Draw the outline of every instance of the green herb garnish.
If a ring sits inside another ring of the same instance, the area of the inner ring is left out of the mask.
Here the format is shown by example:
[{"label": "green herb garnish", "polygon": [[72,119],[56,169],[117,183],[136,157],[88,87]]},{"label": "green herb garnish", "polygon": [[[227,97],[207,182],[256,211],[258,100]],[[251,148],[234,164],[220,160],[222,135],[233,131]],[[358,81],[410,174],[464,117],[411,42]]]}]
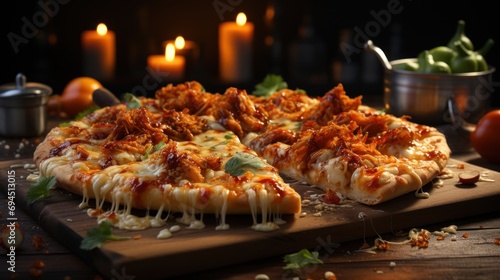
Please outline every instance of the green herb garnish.
[{"label": "green herb garnish", "polygon": [[284,256],[284,262],[288,263],[287,264],[283,269],[290,269],[290,270],[302,268],[312,264],[321,264],[324,262],[318,258],[319,253],[316,251],[310,252],[310,251],[306,249],[302,249],[302,250],[296,253],[290,254]]},{"label": "green herb garnish", "polygon": [[248,171],[253,172],[251,171],[259,170],[266,166],[262,159],[254,155],[248,153],[238,152],[232,157],[228,160],[225,166],[225,172],[233,176],[240,176],[244,174]]},{"label": "green herb garnish", "polygon": [[125,101],[127,109],[136,109],[142,107],[142,103],[134,94],[130,93],[125,93],[123,96],[123,100]]},{"label": "green herb garnish", "polygon": [[111,241],[115,241],[128,240],[132,238],[129,236],[117,236],[112,233],[112,227],[110,223],[106,221],[102,221],[104,222],[100,222],[98,226],[88,230],[87,235],[82,241],[79,247],[84,250],[91,250],[95,248],[100,248],[103,244],[105,242],[109,240]]},{"label": "green herb garnish", "polygon": [[165,145],[165,142],[162,141],[153,146],[148,147],[145,153],[141,158],[143,160],[147,159],[149,156],[152,150],[154,149],[154,153],[155,152],[162,149]]},{"label": "green herb garnish", "polygon": [[266,97],[269,96],[275,92],[281,90],[281,89],[285,89],[289,86],[287,84],[280,75],[272,74],[268,74],[261,83],[260,83],[255,86],[255,90],[251,93],[257,96],[262,96]]},{"label": "green herb garnish", "polygon": [[39,178],[27,191],[27,196],[26,194],[28,204],[31,204],[35,202],[40,199],[49,197],[55,185],[56,181],[56,177],[54,176],[50,176],[48,177],[39,177]]},{"label": "green herb garnish", "polygon": [[234,134],[225,134],[224,137],[226,140],[216,144],[210,147],[211,150],[216,149],[214,148],[221,145],[225,145],[229,143],[232,138],[233,138]]}]

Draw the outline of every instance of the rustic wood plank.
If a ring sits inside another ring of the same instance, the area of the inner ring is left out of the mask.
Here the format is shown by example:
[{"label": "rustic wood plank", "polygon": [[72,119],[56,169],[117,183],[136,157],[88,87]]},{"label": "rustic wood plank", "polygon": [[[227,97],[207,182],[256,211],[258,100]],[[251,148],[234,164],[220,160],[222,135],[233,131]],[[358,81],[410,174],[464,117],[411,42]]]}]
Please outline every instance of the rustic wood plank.
[{"label": "rustic wood plank", "polygon": [[[297,251],[303,248],[314,248],[326,241],[340,243],[403,229],[487,213],[497,210],[500,197],[500,190],[496,184],[480,182],[473,188],[465,188],[455,185],[457,181],[447,180],[444,188],[436,189],[429,186],[424,189],[432,195],[429,199],[418,199],[411,193],[383,204],[372,207],[355,203],[347,207],[335,207],[319,216],[311,215],[318,211],[313,206],[305,206],[303,210],[309,214],[302,218],[291,216],[284,217],[287,222],[280,230],[273,232],[257,232],[250,229],[251,218],[245,215],[228,217],[228,221],[231,226],[231,230],[221,232],[214,229],[216,222],[215,217],[209,215],[203,216],[207,227],[202,230],[181,230],[172,238],[163,241],[155,238],[160,229],[150,229],[139,232],[142,237],[137,240],[106,243],[101,250],[85,251],[79,249],[79,244],[89,228],[96,226],[95,220],[89,218],[84,211],[76,209],[82,198],[60,190],[54,191],[53,196],[32,205],[27,204],[25,195],[29,185],[19,177],[16,198],[16,203],[31,215],[42,227],[46,229],[65,246],[105,276],[111,277],[112,271],[120,271],[124,268],[131,275],[139,275],[145,270],[150,272],[150,279],[158,279],[168,276],[174,276],[190,272],[194,270],[202,271]],[[386,252],[384,256],[410,260],[426,253],[418,250],[404,252]],[[322,192],[309,186],[297,185],[298,190],[305,195],[306,191]],[[11,164],[19,161],[3,163],[0,176],[5,176],[7,170]],[[138,233],[121,230],[115,230],[117,235],[134,235]],[[497,172],[492,171],[490,176],[498,181],[500,176]],[[171,264],[175,269],[165,269],[165,264]],[[17,171],[20,176],[26,176],[21,169]],[[364,220],[359,218],[359,213],[364,213]],[[349,259],[345,255],[340,258],[345,261]],[[1,177],[2,186],[6,178]],[[470,232],[472,241],[475,236]],[[220,257],[213,258],[214,253]],[[371,256],[363,256],[364,260]],[[442,255],[449,256],[450,252]],[[452,159],[451,163],[458,163]]]}]

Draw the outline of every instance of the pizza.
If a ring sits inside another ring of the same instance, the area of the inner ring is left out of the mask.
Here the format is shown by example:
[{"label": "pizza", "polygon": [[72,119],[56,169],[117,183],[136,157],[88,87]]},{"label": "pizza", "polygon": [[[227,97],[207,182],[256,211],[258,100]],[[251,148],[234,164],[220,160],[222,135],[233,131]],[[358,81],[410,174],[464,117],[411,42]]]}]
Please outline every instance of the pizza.
[{"label": "pizza", "polygon": [[[154,97],[142,97],[128,96],[122,103],[101,108],[67,125],[53,128],[35,150],[34,161],[42,177],[55,176],[58,186],[82,197],[81,207],[91,216],[110,221],[115,227],[133,229],[162,225],[164,214],[181,213],[180,221],[194,228],[204,227],[202,214],[214,214],[218,221],[217,229],[229,229],[225,216],[232,214],[251,214],[254,229],[264,231],[276,229],[282,221],[282,215],[301,213],[301,197],[289,182],[293,180],[324,190],[326,197],[338,197],[369,205],[376,205],[421,188],[439,174],[447,164],[450,153],[445,137],[435,128],[411,122],[409,117],[396,117],[362,104],[362,96],[350,98],[340,83],[322,96],[312,97],[300,90],[280,89],[267,96],[257,96],[231,86],[223,93],[209,93],[199,82],[191,81],[175,85],[170,84],[157,90]],[[155,210],[157,215],[140,219],[131,214],[133,209]],[[89,207],[91,200],[95,202],[95,207]]]}]

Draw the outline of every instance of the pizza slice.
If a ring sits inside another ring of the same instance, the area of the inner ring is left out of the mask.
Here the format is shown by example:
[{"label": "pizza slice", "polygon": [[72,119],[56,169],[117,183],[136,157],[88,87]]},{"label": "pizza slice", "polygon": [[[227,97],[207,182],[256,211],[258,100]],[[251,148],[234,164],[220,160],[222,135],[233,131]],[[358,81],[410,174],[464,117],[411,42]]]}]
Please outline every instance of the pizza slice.
[{"label": "pizza slice", "polygon": [[351,110],[337,114],[327,125],[320,125],[314,120],[307,120],[298,125],[295,131],[282,127],[278,127],[256,137],[248,145],[284,174],[292,178],[321,188],[327,191],[334,191],[350,199],[369,205],[379,204],[420,188],[437,176],[445,166],[450,156],[450,150],[443,135],[437,129],[412,123],[404,119],[385,114],[377,114]]},{"label": "pizza slice", "polygon": [[[241,143],[235,133],[216,124],[210,116],[200,117],[181,112],[159,108],[155,100],[142,98],[138,108],[129,108],[124,104],[103,108],[77,121],[73,121],[67,126],[53,128],[35,151],[34,160],[42,177],[55,176],[60,187],[83,197],[81,207],[88,207],[90,199],[95,199],[95,208],[88,210],[89,215],[108,220],[118,228],[137,229],[164,224],[164,213],[180,212],[184,215],[178,220],[197,228],[204,226],[202,219],[204,213],[211,213],[219,217],[217,229],[227,229],[226,214],[250,214],[253,218],[253,227],[257,230],[273,230],[279,225],[281,215],[299,213],[301,209],[301,199],[298,193],[281,178],[277,169],[261,158],[253,151]],[[156,216],[140,218],[130,215],[133,209],[157,210]],[[112,203],[107,209],[104,202]]]}]

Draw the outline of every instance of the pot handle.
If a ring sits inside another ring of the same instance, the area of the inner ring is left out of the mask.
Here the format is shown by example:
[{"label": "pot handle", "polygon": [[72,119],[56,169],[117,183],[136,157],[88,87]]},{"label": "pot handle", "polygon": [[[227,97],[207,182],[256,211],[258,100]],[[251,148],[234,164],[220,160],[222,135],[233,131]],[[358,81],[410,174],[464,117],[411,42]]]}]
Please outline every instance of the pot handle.
[{"label": "pot handle", "polygon": [[456,105],[454,96],[453,95],[448,98],[447,104],[448,109],[448,113],[449,111],[451,121],[457,133],[468,136],[474,131],[476,127],[475,125],[468,122],[461,116],[459,111]]},{"label": "pot handle", "polygon": [[389,61],[383,50],[373,44],[372,40],[368,40],[365,44],[364,46],[365,50],[369,50],[375,52],[376,55],[381,62],[386,70],[391,70],[392,68],[392,66]]}]

